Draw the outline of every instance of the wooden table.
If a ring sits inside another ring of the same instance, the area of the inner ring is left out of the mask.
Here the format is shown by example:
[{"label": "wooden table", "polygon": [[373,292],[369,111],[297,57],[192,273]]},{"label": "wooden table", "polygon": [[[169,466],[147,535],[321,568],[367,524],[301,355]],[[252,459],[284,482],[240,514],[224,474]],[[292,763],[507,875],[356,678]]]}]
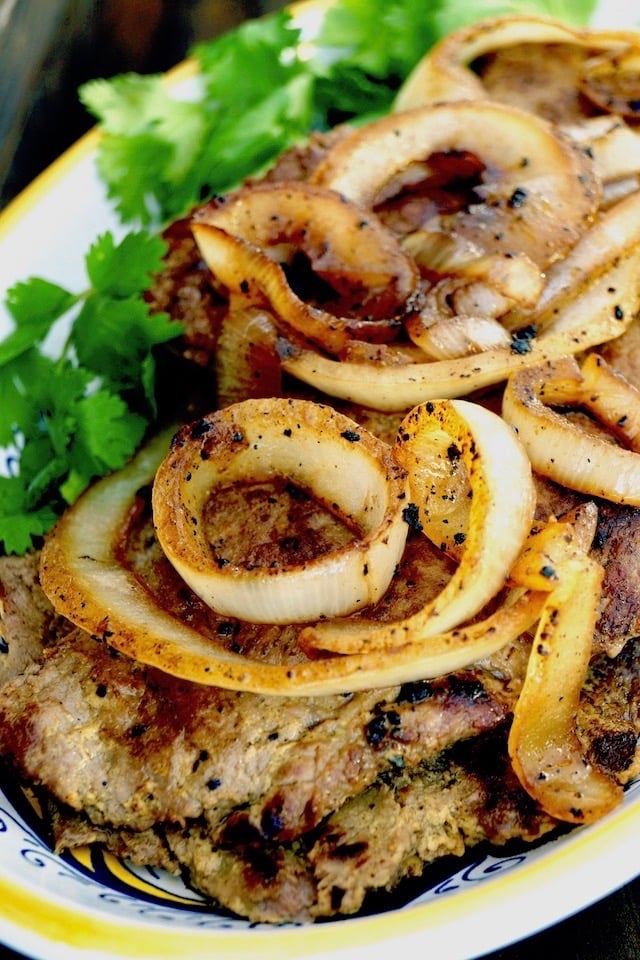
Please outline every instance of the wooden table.
[{"label": "wooden table", "polygon": [[[6,203],[90,124],[76,100],[77,85],[94,76],[107,76],[128,70],[144,72],[165,70],[184,57],[191,44],[229,28],[247,16],[255,16],[283,5],[282,0],[222,3],[218,0],[185,0],[181,3],[158,0],[46,0],[0,0],[0,203]],[[549,930],[490,955],[486,960],[535,960],[547,956],[560,956],[568,960],[638,960],[640,956],[640,879]],[[0,960],[19,957],[0,944]]]}]

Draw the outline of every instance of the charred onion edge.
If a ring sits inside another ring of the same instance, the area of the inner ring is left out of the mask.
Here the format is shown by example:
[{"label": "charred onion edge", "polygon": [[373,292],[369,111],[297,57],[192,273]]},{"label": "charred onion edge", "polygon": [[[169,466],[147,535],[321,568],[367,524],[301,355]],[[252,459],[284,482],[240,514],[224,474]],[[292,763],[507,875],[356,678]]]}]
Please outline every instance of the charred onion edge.
[{"label": "charred onion edge", "polygon": [[[386,591],[404,549],[408,528],[403,516],[407,493],[406,473],[394,458],[391,448],[353,420],[324,405],[302,400],[272,398],[246,400],[215,412],[180,430],[157,472],[153,487],[153,513],[157,536],[166,556],[191,589],[218,613],[251,622],[287,624],[348,614],[376,602]],[[350,543],[308,560],[281,565],[250,566],[215,554],[207,539],[204,509],[218,487],[271,480],[281,476],[300,486],[344,520],[355,533]]]},{"label": "charred onion edge", "polygon": [[[262,184],[239,192],[218,208],[203,208],[192,221],[192,231],[204,259],[216,280],[232,294],[241,294],[258,305],[270,304],[274,314],[300,334],[318,343],[332,353],[337,353],[351,338],[383,343],[396,337],[399,324],[393,317],[406,311],[406,302],[416,287],[419,272],[395,238],[377,219],[371,211],[363,210],[333,191],[308,184]],[[360,283],[365,304],[368,290],[373,297],[372,314],[376,313],[375,300],[379,300],[378,310],[383,315],[378,319],[338,316],[303,301],[293,290],[281,265],[268,254],[269,247],[289,243],[310,254],[310,259],[319,275]]]},{"label": "charred onion edge", "polygon": [[[46,542],[42,553],[41,584],[56,610],[78,626],[128,656],[180,678],[218,687],[276,696],[303,696],[340,694],[440,676],[468,665],[483,654],[476,648],[469,649],[457,642],[453,650],[446,637],[439,648],[437,638],[432,638],[429,650],[420,650],[408,645],[393,652],[344,657],[339,656],[277,666],[233,653],[167,612],[134,573],[121,564],[118,548],[139,489],[150,483],[167,450],[170,435],[162,435],[148,445],[122,470],[96,483],[66,512]],[[490,653],[489,641],[501,646],[515,636],[487,634],[484,656]],[[537,619],[538,609],[532,600],[531,623]],[[514,635],[521,633],[519,621]]]},{"label": "charred onion edge", "polygon": [[[640,393],[593,355],[587,361],[584,376],[574,358],[521,371],[509,379],[503,397],[503,418],[516,429],[535,470],[545,476],[574,490],[621,504],[640,506],[640,452],[624,448],[586,432],[560,412],[551,408],[551,404],[562,406],[578,405],[589,409],[621,438],[625,439],[624,418],[629,420],[627,431],[637,424],[640,410]],[[637,437],[628,435],[628,443],[637,446]],[[612,399],[607,402],[608,392]]]},{"label": "charred onion edge", "polygon": [[478,405],[463,400],[427,402],[410,412],[399,427],[397,445],[399,461],[409,470],[410,493],[427,525],[431,511],[438,517],[442,504],[442,491],[435,472],[432,490],[417,489],[412,485],[411,458],[446,463],[445,470],[457,470],[460,458],[467,470],[471,503],[468,527],[459,565],[441,592],[418,612],[401,620],[382,623],[356,620],[319,623],[303,631],[303,639],[318,647],[344,653],[358,653],[370,650],[388,650],[406,643],[420,643],[465,623],[481,611],[505,584],[510,569],[521,551],[532,525],[536,499],[530,464],[515,434],[497,415]]}]

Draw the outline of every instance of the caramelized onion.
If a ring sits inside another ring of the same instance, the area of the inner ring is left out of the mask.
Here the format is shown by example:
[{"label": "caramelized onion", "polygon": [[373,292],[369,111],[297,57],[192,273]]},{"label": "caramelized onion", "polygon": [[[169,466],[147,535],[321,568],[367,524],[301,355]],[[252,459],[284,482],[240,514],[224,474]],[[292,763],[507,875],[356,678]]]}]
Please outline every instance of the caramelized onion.
[{"label": "caramelized onion", "polygon": [[[478,648],[469,649],[455,639],[428,650],[406,645],[395,650],[363,655],[327,657],[317,660],[285,664],[268,663],[234,653],[166,611],[134,573],[121,563],[120,542],[139,489],[152,481],[156,468],[166,454],[169,437],[164,435],[142,450],[124,469],[94,484],[65,514],[48,539],[42,552],[41,582],[55,608],[75,624],[136,660],[193,682],[263,694],[294,696],[330,695],[431,678],[458,669],[480,656]],[[513,634],[504,629],[497,639],[500,646],[519,631],[523,623],[533,623],[539,611],[532,596],[524,612],[523,603],[514,608],[507,621]],[[491,631],[485,639],[489,642],[494,635]]]},{"label": "caramelized onion", "polygon": [[[529,463],[515,435],[499,417],[481,406],[463,401],[437,401],[414,408],[403,421],[398,432],[397,457],[408,470],[411,500],[416,506],[425,533],[438,544],[441,520],[454,512],[450,498],[469,500],[468,527],[461,537],[464,542],[459,565],[450,580],[436,598],[416,613],[399,621],[381,623],[360,621],[320,623],[306,630],[303,636],[316,646],[344,652],[391,649],[405,643],[415,644],[454,628],[476,615],[503,586],[529,532],[535,506],[535,494]],[[460,491],[457,477],[464,466],[469,482]]]},{"label": "caramelized onion", "polygon": [[[623,790],[605,772],[590,763],[576,731],[576,716],[592,648],[592,639],[599,612],[603,569],[576,546],[569,556],[566,525],[560,525],[564,556],[547,578],[554,586],[543,609],[529,659],[524,685],[516,704],[509,739],[509,753],[518,778],[529,794],[551,815],[561,820],[576,823],[588,823],[600,818],[619,804]],[[539,563],[546,564],[543,553]]]},{"label": "caramelized onion", "polygon": [[[608,51],[613,65],[630,48],[638,45],[638,36],[630,31],[601,30],[573,27],[551,18],[523,15],[491,18],[454,31],[433,46],[418,63],[404,83],[396,97],[395,110],[404,110],[427,104],[457,100],[487,98],[487,91],[480,78],[472,69],[472,63],[480,57],[505,48],[529,44],[566,44],[583,48],[586,55],[593,50]],[[587,68],[585,81],[586,93],[607,110],[612,108],[601,103],[603,94],[596,90],[595,77],[589,85],[589,68]],[[613,83],[613,69],[598,68],[594,65],[591,72],[608,77]],[[605,64],[610,57],[603,53]]]},{"label": "caramelized onion", "polygon": [[[215,277],[231,294],[242,295],[257,305],[269,305],[274,314],[299,333],[335,353],[351,338],[381,343],[395,338],[399,326],[394,315],[405,310],[406,301],[417,285],[417,270],[391,233],[382,226],[372,212],[362,210],[334,192],[304,183],[260,185],[240,191],[220,207],[205,207],[191,225],[204,259]],[[306,254],[315,275],[330,286],[323,293],[323,301],[335,299],[336,313],[306,302],[294,291],[276,255],[281,255],[286,263],[296,251]],[[346,315],[337,315],[338,308]]]},{"label": "caramelized onion", "polygon": [[636,280],[640,269],[640,192],[626,198],[601,215],[566,257],[549,268],[545,286],[534,310],[511,310],[499,319],[512,333],[510,347],[493,348],[472,356],[394,366],[377,363],[359,365],[332,360],[314,351],[295,345],[281,350],[283,368],[292,375],[330,395],[382,410],[406,410],[428,399],[459,397],[499,382],[520,369],[554,361],[568,354],[575,354],[618,337],[627,329],[640,310],[640,289]]},{"label": "caramelized onion", "polygon": [[404,254],[399,243],[371,212],[363,210],[335,192],[302,181],[254,184],[236,192],[215,207],[205,207],[197,214],[195,223],[208,222],[259,248],[275,259],[287,261],[296,252],[303,252],[309,260],[314,274],[328,283],[340,298],[340,304],[358,315],[383,319],[398,312],[415,289],[417,276],[413,261]]},{"label": "caramelized onion", "polygon": [[[573,325],[579,330],[581,317],[583,323],[597,324],[601,315],[607,312],[615,318],[629,323],[640,307],[640,294],[636,280],[640,259],[640,191],[621,200],[597,218],[595,222],[567,255],[549,268],[546,274],[546,282],[534,311],[513,310],[511,318],[507,316],[503,321],[511,328],[519,326],[527,318],[541,330],[549,328],[559,331]],[[613,339],[621,333],[613,326],[607,339]]]},{"label": "caramelized onion", "polygon": [[[592,355],[585,364],[583,374],[573,357],[555,363],[522,371],[510,378],[503,397],[503,417],[514,426],[536,471],[567,487],[621,504],[640,506],[640,454],[637,450],[637,429],[640,416],[640,392],[608,368],[603,360]],[[635,449],[624,449],[606,438],[581,427],[579,423],[551,408],[554,403],[563,407],[573,405],[588,409]],[[630,422],[625,431],[625,417]]]},{"label": "caramelized onion", "polygon": [[385,189],[414,163],[427,161],[431,155],[467,151],[476,156],[482,165],[481,182],[473,188],[476,200],[454,213],[437,215],[429,228],[452,233],[474,243],[484,252],[525,254],[542,269],[569,250],[586,229],[598,206],[600,189],[591,158],[542,119],[517,108],[482,100],[425,107],[391,115],[362,127],[333,147],[314,173],[314,181],[342,193],[361,206],[372,207],[383,198]]},{"label": "caramelized onion", "polygon": [[[408,528],[403,519],[407,479],[386,445],[349,418],[328,407],[306,401],[277,398],[245,401],[208,415],[195,425],[187,425],[175,436],[170,452],[158,469],[153,488],[153,512],[158,538],[168,559],[196,594],[219,613],[255,623],[292,623],[346,614],[377,601],[387,589],[403,550]],[[206,536],[203,509],[218,487],[268,480],[283,475],[342,517],[357,532],[350,543],[310,560],[284,565],[255,566],[215,554]]]}]

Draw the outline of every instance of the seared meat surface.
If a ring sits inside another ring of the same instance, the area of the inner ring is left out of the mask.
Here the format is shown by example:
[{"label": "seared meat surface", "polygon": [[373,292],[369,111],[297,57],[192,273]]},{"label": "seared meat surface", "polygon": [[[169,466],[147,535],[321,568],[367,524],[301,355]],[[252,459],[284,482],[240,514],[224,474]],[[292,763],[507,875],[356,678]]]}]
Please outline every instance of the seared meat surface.
[{"label": "seared meat surface", "polygon": [[[45,793],[57,849],[98,841],[118,855],[179,872],[201,892],[231,910],[258,921],[306,920],[359,910],[372,890],[392,889],[405,877],[420,875],[425,865],[442,856],[457,856],[478,843],[502,844],[514,838],[532,841],[558,826],[521,789],[506,757],[506,732],[527,662],[526,638],[470,669],[437,680],[331,697],[275,698],[204,687],[176,679],[117,654],[104,643],[76,630],[64,637],[0,690],[0,752],[23,780]],[[636,742],[639,730],[640,643],[632,641],[616,659],[601,655],[593,660],[579,717],[579,731],[593,757],[623,782],[640,771]]]},{"label": "seared meat surface", "polygon": [[0,685],[23,671],[28,664],[39,658],[44,647],[52,643],[71,629],[71,625],[56,614],[40,585],[38,572],[39,558],[36,552],[23,557],[9,556],[0,559]]},{"label": "seared meat surface", "polygon": [[[1,695],[2,751],[11,753],[22,775],[47,785],[54,795],[52,822],[58,849],[97,840],[118,855],[181,872],[190,883],[224,907],[258,921],[304,920],[359,911],[372,891],[392,890],[403,878],[420,875],[426,865],[443,856],[458,856],[481,842],[501,846],[513,839],[533,841],[559,826],[522,791],[505,754],[508,721],[481,726],[455,741],[426,744],[421,756],[404,750],[401,731],[433,699],[446,719],[450,698],[463,699],[473,718],[473,703],[491,701],[490,691],[505,662],[439,682],[435,694],[426,683],[342,698],[271,702],[271,727],[259,728],[270,706],[259,697],[193,688],[147,670],[81,635],[73,635],[46,656],[42,667],[31,667],[23,683],[14,680]],[[640,773],[640,756],[637,752],[640,642],[634,641],[617,660],[602,655],[593,661],[579,717],[581,735],[590,741],[600,761],[623,782]],[[327,759],[334,749],[322,736],[329,723],[355,762],[377,717],[386,716],[382,741],[367,745],[378,761],[367,778],[345,779],[334,807],[285,831],[272,803],[277,778],[281,796],[308,796],[308,748],[314,742],[319,791],[323,780],[317,757],[325,747]],[[43,721],[50,724],[54,765],[48,766],[37,747]],[[110,690],[97,700],[112,700],[112,709],[100,710],[87,685],[98,682]],[[339,724],[360,725],[360,740],[340,729]],[[87,730],[97,728],[91,764]],[[233,716],[237,717],[238,744],[229,741]],[[62,716],[72,717],[59,735],[54,725]],[[105,796],[120,792],[120,803],[107,805]],[[78,716],[78,703],[87,698],[84,716]],[[233,713],[225,711],[225,699],[233,698]],[[55,772],[65,763],[64,782]],[[126,710],[117,730],[115,715]],[[145,721],[157,725],[144,731]]]},{"label": "seared meat surface", "polygon": [[413,766],[458,741],[492,728],[507,717],[511,699],[507,683],[483,669],[408,688],[396,687],[343,696],[304,698],[272,698],[194,685],[137,664],[77,631],[0,692],[0,753],[14,758],[24,776],[47,787],[61,802],[78,811],[84,810],[94,823],[144,830],[159,822],[180,823],[203,816],[211,829],[218,827],[234,808],[242,807],[245,820],[266,839],[289,839],[316,826],[325,815],[401,762]]}]

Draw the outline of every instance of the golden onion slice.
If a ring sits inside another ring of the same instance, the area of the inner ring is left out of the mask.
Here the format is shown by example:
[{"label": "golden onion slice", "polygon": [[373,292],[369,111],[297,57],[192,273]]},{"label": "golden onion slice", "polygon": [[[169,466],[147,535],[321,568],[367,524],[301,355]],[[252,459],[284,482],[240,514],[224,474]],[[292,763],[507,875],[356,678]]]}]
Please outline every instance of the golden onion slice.
[{"label": "golden onion slice", "polygon": [[[640,391],[612,371],[601,358],[591,355],[581,369],[572,357],[554,363],[521,371],[510,378],[503,397],[503,416],[516,430],[536,471],[567,487],[621,504],[640,506],[640,454],[638,444],[638,426],[640,422]],[[607,436],[597,435],[553,408],[554,404],[562,407],[577,406],[589,410],[632,449],[624,449]]]},{"label": "golden onion slice", "polygon": [[522,691],[516,704],[509,739],[509,752],[515,772],[524,788],[549,814],[561,820],[576,823],[589,823],[598,819],[618,805],[622,796],[622,789],[605,772],[590,764],[576,730],[576,715],[592,649],[592,639],[599,612],[603,568],[576,547],[573,557],[567,557],[554,567],[554,587],[543,609],[532,647]]},{"label": "golden onion slice", "polygon": [[[406,475],[387,445],[347,417],[326,406],[301,400],[275,398],[261,400],[251,399],[219,410],[180,430],[154,479],[153,512],[158,539],[170,562],[198,596],[219,613],[257,623],[293,623],[347,614],[376,602],[387,589],[404,548],[407,532],[403,511],[406,506]],[[240,483],[267,481],[280,476],[303,488],[340,517],[356,532],[351,543],[296,564],[257,566],[216,554],[207,539],[204,509],[217,488]]]},{"label": "golden onion slice", "polygon": [[413,164],[427,162],[431,155],[464,151],[473,153],[484,167],[480,183],[473,188],[477,199],[456,212],[435,215],[428,228],[451,233],[477,245],[484,253],[525,253],[538,267],[543,269],[571,248],[586,230],[598,207],[601,190],[590,156],[544,120],[518,108],[483,100],[427,106],[385,117],[355,131],[332,148],[312,176],[315,182],[347,196],[359,206],[372,207],[383,198],[385,189]]},{"label": "golden onion slice", "polygon": [[[461,497],[466,515],[466,501],[470,500],[467,531],[459,535],[463,543],[459,565],[441,592],[418,612],[402,620],[385,623],[352,620],[319,623],[305,630],[303,636],[309,643],[321,648],[351,653],[373,650],[390,650],[404,644],[418,644],[454,628],[474,617],[502,588],[529,532],[535,508],[535,492],[529,462],[513,431],[495,414],[475,403],[442,400],[423,404],[410,412],[400,425],[396,447],[398,459],[408,471],[410,495],[425,533],[439,544],[442,517],[452,515],[450,497]],[[469,482],[460,487],[457,478],[464,467]]]},{"label": "golden onion slice", "polygon": [[332,695],[437,677],[462,667],[491,652],[491,641],[501,646],[534,623],[540,611],[535,595],[516,605],[501,623],[497,637],[490,629],[476,645],[461,643],[456,636],[434,641],[433,650],[407,645],[394,651],[351,656],[331,656],[309,661],[284,664],[268,663],[235,653],[169,613],[132,571],[121,563],[121,538],[130,521],[138,491],[153,480],[154,473],[166,452],[170,437],[165,434],[144,448],[125,468],[93,485],[64,515],[48,539],[42,551],[41,582],[55,609],[81,628],[138,661],[192,682],[269,695],[296,696]]}]

